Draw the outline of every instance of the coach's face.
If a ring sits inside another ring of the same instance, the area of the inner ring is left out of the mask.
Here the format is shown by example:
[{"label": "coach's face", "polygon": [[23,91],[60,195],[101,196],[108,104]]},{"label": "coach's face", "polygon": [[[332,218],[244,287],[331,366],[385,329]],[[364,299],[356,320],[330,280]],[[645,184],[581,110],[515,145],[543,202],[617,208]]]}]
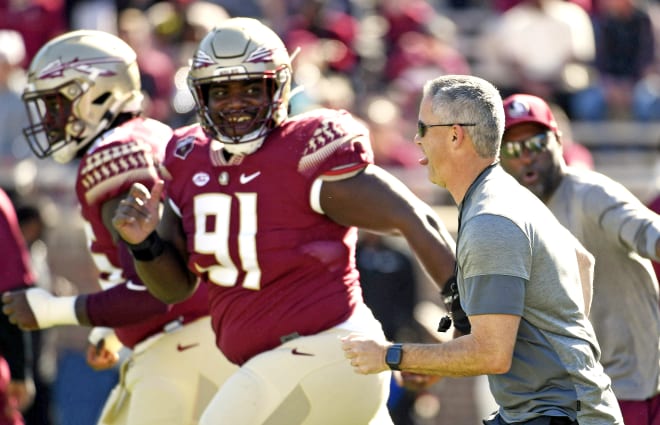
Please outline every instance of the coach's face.
[{"label": "coach's face", "polygon": [[562,151],[556,134],[546,127],[536,123],[521,123],[511,127],[505,131],[502,141],[500,155],[502,167],[517,180],[546,203],[558,185],[561,178],[561,170],[562,164],[561,159]]},{"label": "coach's face", "polygon": [[424,155],[419,161],[420,164],[426,166],[428,171],[428,177],[431,182],[441,187],[446,188],[446,174],[448,169],[447,165],[449,160],[448,144],[451,138],[451,126],[435,126],[439,120],[431,110],[431,103],[430,99],[424,98],[420,105],[420,110],[418,118],[418,129],[414,139],[415,143],[420,147]]}]

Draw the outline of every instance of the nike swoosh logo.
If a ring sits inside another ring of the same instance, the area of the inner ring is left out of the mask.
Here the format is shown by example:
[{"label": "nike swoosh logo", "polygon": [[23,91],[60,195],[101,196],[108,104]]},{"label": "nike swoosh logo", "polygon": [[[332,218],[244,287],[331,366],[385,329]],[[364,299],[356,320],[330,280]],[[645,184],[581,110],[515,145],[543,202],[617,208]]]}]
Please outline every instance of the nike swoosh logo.
[{"label": "nike swoosh logo", "polygon": [[248,183],[258,177],[261,173],[260,171],[255,172],[255,173],[247,175],[243,173],[240,176],[239,180],[241,184],[245,184]]},{"label": "nike swoosh logo", "polygon": [[137,291],[145,291],[147,290],[146,286],[142,285],[139,285],[134,283],[130,280],[126,282],[126,285],[127,289]]},{"label": "nike swoosh logo", "polygon": [[199,345],[199,343],[195,343],[186,345],[183,345],[179,343],[177,346],[177,350],[180,352],[193,348]]},{"label": "nike swoosh logo", "polygon": [[306,356],[314,356],[314,354],[297,351],[299,350],[296,348],[295,348],[291,350],[291,352],[293,355]]}]

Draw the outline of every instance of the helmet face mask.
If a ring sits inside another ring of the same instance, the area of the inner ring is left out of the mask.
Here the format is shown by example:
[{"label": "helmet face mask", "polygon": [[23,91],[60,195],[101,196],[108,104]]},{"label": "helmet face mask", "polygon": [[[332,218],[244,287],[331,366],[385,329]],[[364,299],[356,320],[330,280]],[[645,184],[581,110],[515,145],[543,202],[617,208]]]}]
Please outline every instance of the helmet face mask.
[{"label": "helmet face mask", "polygon": [[[245,18],[232,18],[224,22],[208,34],[200,43],[194,56],[188,78],[188,84],[196,103],[201,125],[212,138],[222,141],[226,150],[231,153],[244,155],[252,153],[258,149],[269,132],[287,118],[291,81],[291,59],[281,39],[271,30],[255,19]],[[255,101],[256,95],[244,94],[242,99],[237,95],[233,102],[227,101],[224,108],[210,108],[210,92],[224,84],[242,84],[246,87],[253,87],[258,82],[262,86],[261,92],[266,94],[258,105]]]},{"label": "helmet face mask", "polygon": [[[214,82],[198,85],[200,103],[199,107],[205,116],[204,123],[206,130],[211,134],[219,134],[236,144],[240,144],[243,139],[250,140],[265,136],[272,128],[273,123],[271,110],[277,109],[279,105],[272,102],[275,84],[271,77],[256,79],[228,79],[221,83]],[[237,91],[237,94],[232,94],[232,90]]]},{"label": "helmet face mask", "polygon": [[[37,156],[43,158],[61,149],[69,143],[79,143],[83,128],[73,111],[73,105],[83,93],[77,82],[72,82],[62,87],[43,92],[26,93],[23,97],[23,101],[26,107],[30,126],[24,130],[24,135]],[[72,96],[68,98],[67,93]]]},{"label": "helmet face mask", "polygon": [[120,113],[140,114],[143,98],[135,52],[121,39],[105,32],[89,30],[79,30],[70,32],[55,38],[44,45],[33,59],[28,70],[28,82],[22,97],[28,112],[30,124],[24,131],[27,142],[37,157],[44,158],[52,155],[59,162],[68,162],[73,158],[103,131],[107,130]]}]

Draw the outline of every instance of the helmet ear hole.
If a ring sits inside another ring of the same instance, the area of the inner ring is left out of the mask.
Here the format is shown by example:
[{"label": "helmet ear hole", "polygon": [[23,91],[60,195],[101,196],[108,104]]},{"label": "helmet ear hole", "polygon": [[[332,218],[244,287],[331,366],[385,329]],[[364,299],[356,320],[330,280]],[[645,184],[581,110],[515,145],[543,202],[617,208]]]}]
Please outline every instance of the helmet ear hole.
[{"label": "helmet ear hole", "polygon": [[95,98],[92,103],[96,105],[100,105],[104,104],[111,95],[111,93],[110,92],[106,92],[101,95]]}]

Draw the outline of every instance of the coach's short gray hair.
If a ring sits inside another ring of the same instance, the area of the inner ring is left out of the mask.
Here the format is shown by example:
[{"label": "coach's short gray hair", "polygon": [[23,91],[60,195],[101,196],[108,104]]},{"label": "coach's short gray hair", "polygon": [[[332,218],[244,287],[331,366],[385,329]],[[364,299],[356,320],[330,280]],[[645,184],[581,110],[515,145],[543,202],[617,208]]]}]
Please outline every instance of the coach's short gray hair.
[{"label": "coach's short gray hair", "polygon": [[489,82],[481,78],[467,75],[445,75],[428,81],[425,85],[423,92],[424,97],[430,99],[432,112],[438,117],[439,122],[450,123],[475,123],[475,126],[465,126],[464,128],[471,137],[477,152],[483,158],[498,158],[501,141],[504,130],[505,119],[502,98],[497,88]]}]

